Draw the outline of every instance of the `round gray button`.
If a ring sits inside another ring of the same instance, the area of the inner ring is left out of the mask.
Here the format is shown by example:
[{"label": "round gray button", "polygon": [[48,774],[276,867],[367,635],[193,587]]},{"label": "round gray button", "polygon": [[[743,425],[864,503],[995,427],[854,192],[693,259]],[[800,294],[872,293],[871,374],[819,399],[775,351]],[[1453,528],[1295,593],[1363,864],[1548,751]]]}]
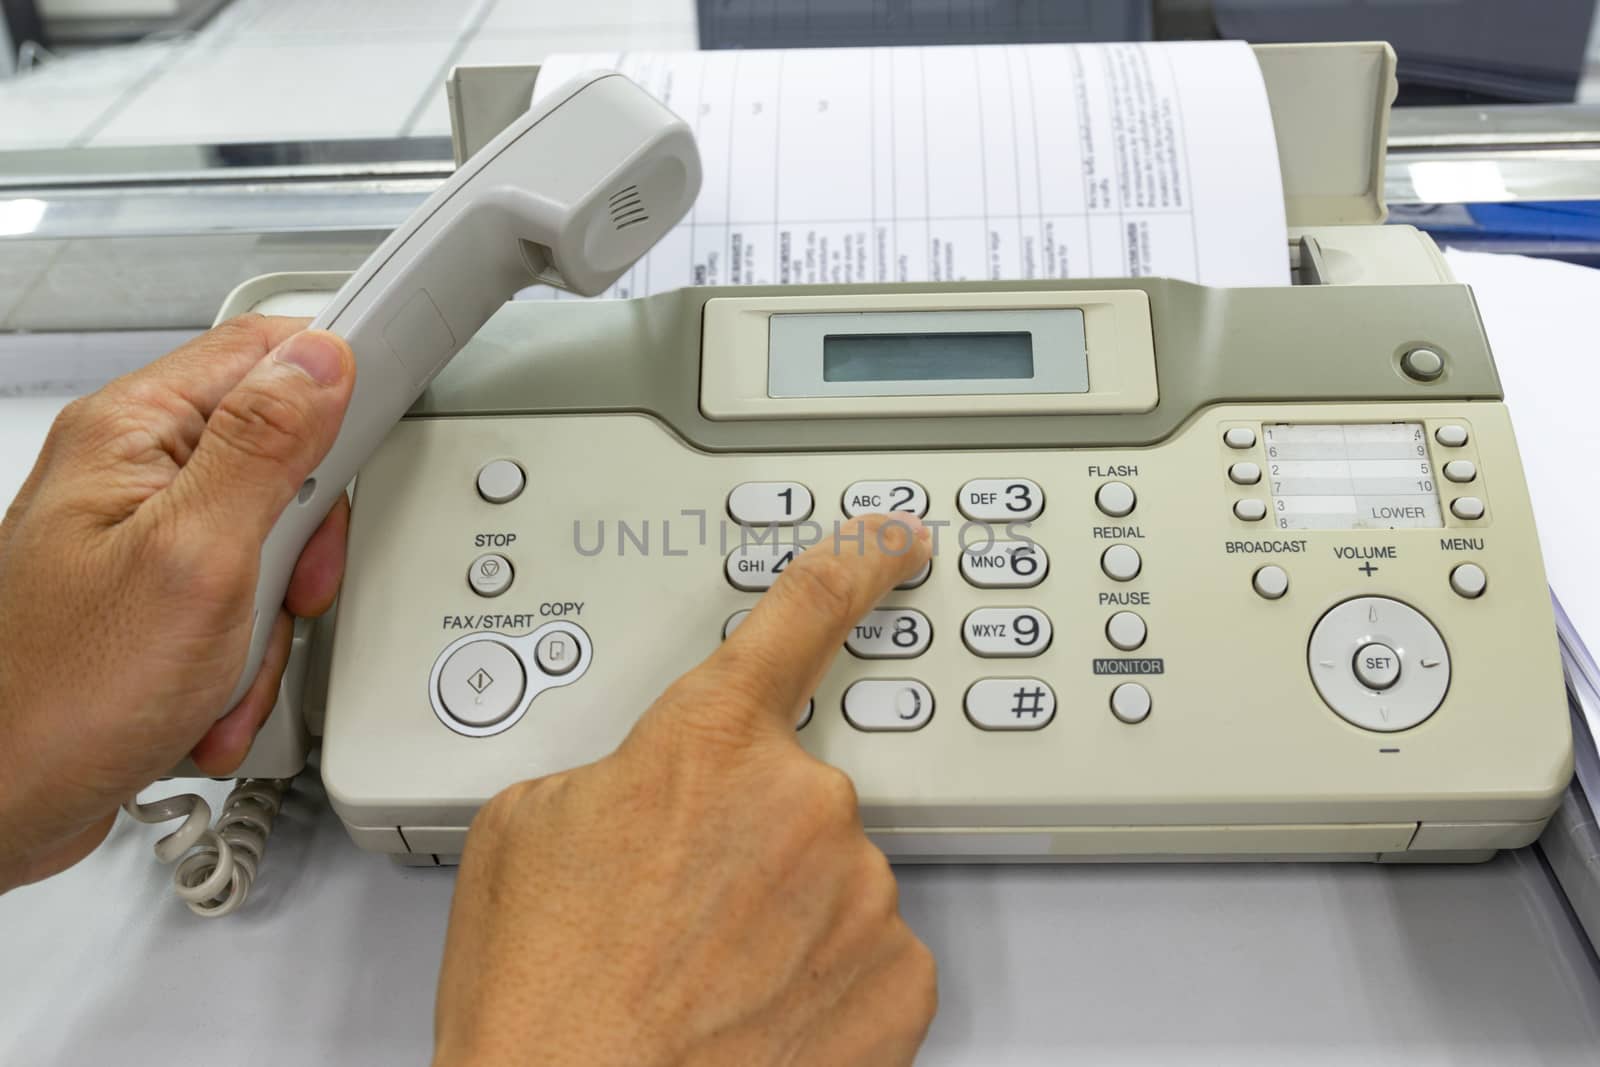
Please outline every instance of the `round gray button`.
[{"label": "round gray button", "polygon": [[1116,544],[1106,549],[1102,556],[1102,569],[1106,575],[1116,581],[1122,582],[1129,581],[1138,576],[1142,567],[1142,560],[1137,550],[1130,545]]},{"label": "round gray button", "polygon": [[1152,699],[1147,689],[1139,683],[1125,683],[1116,687],[1111,694],[1110,703],[1112,712],[1116,718],[1125,723],[1134,724],[1140,723],[1149,716],[1152,706]]},{"label": "round gray button", "polygon": [[1109,482],[1100,486],[1096,493],[1095,499],[1097,508],[1110,517],[1124,517],[1131,513],[1136,505],[1136,493],[1130,486],[1122,482]]},{"label": "round gray button", "polygon": [[504,556],[492,553],[483,555],[474,560],[468,571],[468,581],[472,589],[481,596],[490,597],[498,596],[511,586],[514,575],[513,568]]},{"label": "round gray button", "polygon": [[1234,427],[1225,431],[1223,438],[1227,447],[1234,449],[1245,449],[1252,448],[1256,442],[1256,436],[1252,428],[1245,427]]},{"label": "round gray button", "polygon": [[558,631],[546,634],[536,645],[534,654],[536,663],[542,672],[553,676],[564,675],[576,667],[581,655],[581,650],[575,638],[570,634]]},{"label": "round gray button", "polygon": [[1122,611],[1111,615],[1106,627],[1106,634],[1110,644],[1123,651],[1131,651],[1143,646],[1147,636],[1147,627],[1145,621],[1136,612]]},{"label": "round gray button", "polygon": [[1469,438],[1467,429],[1463,426],[1451,424],[1439,427],[1436,431],[1435,437],[1439,444],[1446,447],[1455,448],[1464,446]]},{"label": "round gray button", "polygon": [[1452,514],[1463,520],[1476,520],[1482,518],[1485,508],[1481,499],[1476,497],[1462,497],[1453,500],[1450,506]]},{"label": "round gray button", "polygon": [[1454,568],[1450,575],[1450,585],[1457,594],[1465,598],[1474,599],[1482,595],[1486,588],[1487,582],[1486,574],[1481,567],[1472,563],[1464,563]]},{"label": "round gray button", "polygon": [[1233,507],[1233,511],[1237,518],[1244,521],[1253,522],[1262,520],[1265,516],[1267,511],[1266,504],[1261,500],[1252,498],[1238,500]]},{"label": "round gray button", "polygon": [[1466,483],[1475,480],[1477,473],[1475,464],[1467,460],[1453,460],[1444,465],[1443,472],[1448,480],[1459,483]]},{"label": "round gray button", "polygon": [[526,676],[520,659],[507,647],[497,642],[487,639],[471,642],[460,647],[446,660],[438,677],[438,696],[446,712],[457,721],[471,727],[485,727],[504,719],[518,706],[525,688]]},{"label": "round gray button", "polygon": [[1401,360],[1401,368],[1409,377],[1419,381],[1432,381],[1440,377],[1444,368],[1444,361],[1440,353],[1430,348],[1420,347],[1405,353]]},{"label": "round gray button", "polygon": [[1281,598],[1286,594],[1289,584],[1289,577],[1284,569],[1275,565],[1270,565],[1259,568],[1253,575],[1252,585],[1257,594],[1266,599],[1273,600]]},{"label": "round gray button", "polygon": [[1400,676],[1400,659],[1394,649],[1380,643],[1369,643],[1357,650],[1353,660],[1353,668],[1358,680],[1370,690],[1383,690],[1393,686]]},{"label": "round gray button", "polygon": [[510,460],[498,459],[486,464],[479,472],[477,478],[477,489],[482,499],[495,504],[504,504],[514,499],[522,492],[526,482],[525,473],[519,465]]}]

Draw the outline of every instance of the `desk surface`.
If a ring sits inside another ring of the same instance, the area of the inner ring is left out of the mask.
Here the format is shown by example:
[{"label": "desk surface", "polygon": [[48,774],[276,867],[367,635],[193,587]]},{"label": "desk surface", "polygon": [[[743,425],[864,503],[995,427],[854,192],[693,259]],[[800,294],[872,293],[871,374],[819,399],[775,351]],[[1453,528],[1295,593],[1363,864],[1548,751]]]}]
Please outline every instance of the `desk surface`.
[{"label": "desk surface", "polygon": [[[1600,968],[1537,856],[1525,850],[1476,867],[1383,867],[1364,865],[1132,865],[900,868],[905,913],[940,961],[942,1005],[921,1064],[1267,1065],[1593,1064],[1600,1045]],[[404,868],[351,846],[311,775],[301,779],[269,845],[262,878],[245,911],[221,922],[195,919],[168,893],[167,877],[148,852],[157,831],[122,818],[109,842],[86,863],[55,880],[1,898],[0,1063],[161,1065],[201,1058],[239,1065],[422,1063],[429,1048],[433,991],[454,877],[452,870]]]},{"label": "desk surface", "polygon": [[[1362,1065],[1593,1064],[1600,1048],[1600,966],[1537,855],[1525,850],[1473,868],[1302,864],[900,868],[905,913],[940,960],[942,1006],[921,1062],[933,1065],[1129,1064]],[[214,1059],[240,1065],[421,1063],[429,1052],[433,992],[454,872],[403,868],[350,845],[312,775],[302,776],[271,839],[258,888],[244,912],[218,923],[195,919],[168,893],[169,870],[157,867],[148,849],[160,832],[121,818],[109,842],[85,863],[57,879],[0,898],[0,1062],[44,1065],[112,1062],[130,1067]],[[0,501],[14,494],[60,400],[0,400]],[[216,801],[227,787],[202,783]]]}]

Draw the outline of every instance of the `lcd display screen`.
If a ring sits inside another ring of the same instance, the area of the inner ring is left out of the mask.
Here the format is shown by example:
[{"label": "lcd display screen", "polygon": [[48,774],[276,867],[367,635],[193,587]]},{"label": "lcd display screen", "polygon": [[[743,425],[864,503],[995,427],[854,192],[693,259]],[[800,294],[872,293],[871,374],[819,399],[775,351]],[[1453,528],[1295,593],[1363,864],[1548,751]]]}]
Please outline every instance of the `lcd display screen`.
[{"label": "lcd display screen", "polygon": [[950,381],[982,379],[1031,379],[1034,375],[1033,338],[1029,332],[1009,332],[874,333],[826,334],[823,339],[823,381],[834,382]]}]

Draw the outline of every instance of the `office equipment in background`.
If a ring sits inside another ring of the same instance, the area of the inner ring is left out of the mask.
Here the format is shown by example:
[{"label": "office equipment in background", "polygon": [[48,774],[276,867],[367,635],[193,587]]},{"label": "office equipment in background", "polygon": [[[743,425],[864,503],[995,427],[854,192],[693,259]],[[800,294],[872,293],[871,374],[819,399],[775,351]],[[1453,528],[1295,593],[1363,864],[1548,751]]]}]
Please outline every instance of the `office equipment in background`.
[{"label": "office equipment in background", "polygon": [[802,0],[782,3],[771,0],[698,0],[700,46],[704,49],[733,49],[1069,42],[1147,41],[1152,35],[1152,5],[1149,0],[1059,0],[1047,3],[1030,0]]},{"label": "office equipment in background", "polygon": [[41,34],[38,40],[53,47],[68,45],[101,45],[137,41],[156,34],[177,34],[196,30],[228,6],[231,0],[37,0],[36,9]]},{"label": "office equipment in background", "polygon": [[1570,102],[1575,98],[1595,9],[1594,0],[1542,0],[1538,3],[1507,3],[1502,0],[1390,0],[1381,4],[1357,0],[1311,3],[1282,0],[1215,0],[1213,5],[1217,34],[1258,42],[1285,41],[1376,39],[1388,41],[1398,54],[1401,105],[1462,104],[1481,102]]}]

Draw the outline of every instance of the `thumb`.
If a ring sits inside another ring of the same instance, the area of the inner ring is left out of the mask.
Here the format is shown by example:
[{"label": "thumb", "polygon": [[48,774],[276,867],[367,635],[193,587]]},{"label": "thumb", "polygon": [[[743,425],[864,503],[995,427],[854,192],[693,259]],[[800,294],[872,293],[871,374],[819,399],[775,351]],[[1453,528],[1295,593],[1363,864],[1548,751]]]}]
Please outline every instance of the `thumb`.
[{"label": "thumb", "polygon": [[262,538],[332,446],[352,394],[355,377],[355,357],[344,340],[326,331],[304,331],[290,336],[253,367],[220,401],[210,416],[198,444],[171,487],[180,510],[194,510],[223,515],[235,529],[241,523]]}]

